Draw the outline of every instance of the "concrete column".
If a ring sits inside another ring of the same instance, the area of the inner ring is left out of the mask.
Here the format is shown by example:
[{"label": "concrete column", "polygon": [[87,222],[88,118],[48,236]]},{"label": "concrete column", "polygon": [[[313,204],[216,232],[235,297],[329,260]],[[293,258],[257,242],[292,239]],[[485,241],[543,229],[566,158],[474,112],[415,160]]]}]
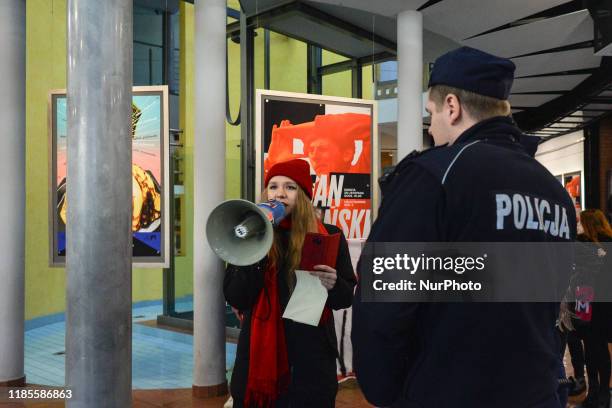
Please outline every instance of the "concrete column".
[{"label": "concrete column", "polygon": [[227,392],[227,383],[225,375],[225,303],[223,295],[223,265],[210,248],[206,239],[205,230],[206,220],[213,209],[224,200],[225,190],[225,163],[226,125],[225,121],[226,45],[226,0],[195,0],[195,36],[194,40],[195,54],[195,126],[193,159],[194,165],[194,256],[193,267],[194,319],[194,364],[193,389],[196,396],[207,396],[222,395]]},{"label": "concrete column", "polygon": [[131,407],[131,261],[132,245],[131,222],[132,183],[131,160],[131,119],[133,40],[133,0],[68,0],[67,13],[68,28],[67,35],[67,239],[66,385],[73,390],[73,398],[66,403],[70,407]]},{"label": "concrete column", "polygon": [[22,385],[24,381],[24,274],[25,181],[25,0],[5,0],[0,3],[0,49],[2,53],[0,60],[0,120],[3,130],[3,143],[0,149],[0,190],[2,194],[0,201],[0,213],[3,219],[0,231],[0,384]]},{"label": "concrete column", "polygon": [[422,150],[422,93],[423,71],[423,30],[422,15],[419,11],[408,10],[397,14],[397,50],[398,72],[398,161],[414,150]]}]

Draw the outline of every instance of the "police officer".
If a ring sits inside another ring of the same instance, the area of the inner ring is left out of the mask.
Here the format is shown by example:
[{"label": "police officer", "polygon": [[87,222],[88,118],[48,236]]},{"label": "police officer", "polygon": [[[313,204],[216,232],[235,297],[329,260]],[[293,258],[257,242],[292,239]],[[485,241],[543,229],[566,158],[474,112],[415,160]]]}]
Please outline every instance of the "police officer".
[{"label": "police officer", "polygon": [[[520,142],[523,136],[510,117],[511,111],[508,99],[515,68],[513,62],[464,46],[436,59],[431,75],[427,108],[431,116],[430,132],[436,146],[420,154],[414,153],[403,159],[381,185],[383,198],[378,217],[370,233],[368,242],[515,242],[570,241],[575,237],[576,226],[573,205],[568,195],[556,179],[528,153]],[[560,305],[547,303],[367,303],[361,301],[361,288],[358,288],[353,307],[352,339],[357,377],[366,398],[377,406],[424,408],[554,408],[560,407],[557,395],[559,362],[558,343],[555,326]],[[543,215],[547,228],[529,228],[524,224],[513,222],[517,201],[535,199],[548,201]],[[373,272],[360,269],[361,274]]]}]

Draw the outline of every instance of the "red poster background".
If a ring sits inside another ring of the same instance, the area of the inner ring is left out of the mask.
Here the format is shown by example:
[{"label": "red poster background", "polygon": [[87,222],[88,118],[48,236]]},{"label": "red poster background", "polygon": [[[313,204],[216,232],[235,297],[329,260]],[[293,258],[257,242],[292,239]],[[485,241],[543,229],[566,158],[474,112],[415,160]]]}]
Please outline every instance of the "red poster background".
[{"label": "red poster background", "polygon": [[312,175],[316,177],[313,204],[322,211],[323,221],[340,227],[348,239],[362,239],[367,237],[371,224],[371,185],[372,175],[371,152],[372,124],[371,115],[349,112],[346,113],[315,115],[313,120],[296,124],[291,123],[290,117],[283,118],[271,126],[270,142],[264,164],[264,178],[269,168],[276,163],[296,158],[304,159],[310,163]]}]

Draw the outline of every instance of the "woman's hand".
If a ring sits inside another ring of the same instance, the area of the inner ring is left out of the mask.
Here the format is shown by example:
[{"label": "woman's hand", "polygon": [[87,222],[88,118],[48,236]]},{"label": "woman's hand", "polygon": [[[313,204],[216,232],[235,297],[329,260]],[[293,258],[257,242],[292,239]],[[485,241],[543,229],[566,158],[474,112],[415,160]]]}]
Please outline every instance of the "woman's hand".
[{"label": "woman's hand", "polygon": [[337,278],[337,271],[333,268],[329,266],[325,265],[315,265],[314,267],[315,271],[309,271],[310,274],[319,278],[322,284],[327,290],[331,290],[335,285]]},{"label": "woman's hand", "polygon": [[232,306],[231,308],[236,317],[239,321],[242,324],[244,317],[243,313],[236,308],[235,308]]}]

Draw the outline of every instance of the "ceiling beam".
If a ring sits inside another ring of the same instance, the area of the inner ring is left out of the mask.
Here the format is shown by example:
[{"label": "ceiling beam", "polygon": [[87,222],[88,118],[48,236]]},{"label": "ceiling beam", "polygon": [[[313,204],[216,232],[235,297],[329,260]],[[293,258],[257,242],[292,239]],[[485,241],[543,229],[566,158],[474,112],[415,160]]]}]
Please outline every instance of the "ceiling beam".
[{"label": "ceiling beam", "polygon": [[599,68],[588,78],[571,91],[542,105],[527,112],[519,112],[514,115],[514,119],[522,130],[528,132],[540,129],[562,118],[573,114],[579,106],[587,103],[589,99],[594,97],[600,93],[602,89],[609,87],[612,83],[612,57],[604,57]]},{"label": "ceiling beam", "polygon": [[[291,33],[281,31],[271,26],[275,21],[285,18],[290,15],[298,15],[311,21],[342,32],[352,37],[369,44],[375,43],[384,49],[383,53],[395,55],[397,46],[396,43],[374,33],[336,17],[326,13],[314,7],[298,1],[294,1],[264,11],[258,14],[249,16],[247,20],[247,27],[252,29],[265,28],[304,42],[333,52],[348,58],[355,58],[342,50],[329,48],[305,38],[297,36]],[[239,34],[240,26],[239,22],[235,22],[227,25],[227,37],[235,37]]]},{"label": "ceiling beam", "polygon": [[319,74],[322,75],[328,75],[346,71],[359,66],[365,66],[377,63],[394,60],[396,59],[396,55],[387,52],[383,52],[371,56],[363,57],[326,65],[318,68]]}]

